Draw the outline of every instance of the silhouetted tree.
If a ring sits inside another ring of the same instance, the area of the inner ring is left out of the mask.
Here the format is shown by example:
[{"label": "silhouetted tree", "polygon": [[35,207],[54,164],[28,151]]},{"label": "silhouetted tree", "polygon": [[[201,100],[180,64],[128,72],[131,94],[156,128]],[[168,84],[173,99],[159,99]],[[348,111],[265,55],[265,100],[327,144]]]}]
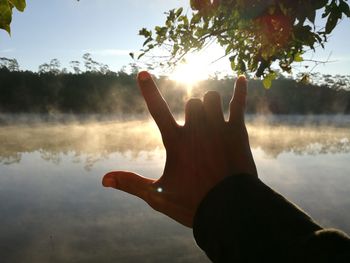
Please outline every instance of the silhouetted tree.
[{"label": "silhouetted tree", "polygon": [[39,65],[38,69],[38,73],[41,74],[50,72],[50,65],[48,63],[44,63],[44,64]]},{"label": "silhouetted tree", "polygon": [[111,72],[108,65],[104,64],[102,64],[101,62],[99,71],[102,75],[103,73],[104,75],[109,73],[110,72]]},{"label": "silhouetted tree", "polygon": [[11,58],[1,57],[0,60],[0,68],[6,68],[11,71],[19,71],[19,65],[18,61],[14,58],[10,59]]},{"label": "silhouetted tree", "polygon": [[99,64],[99,63],[93,60],[91,54],[89,53],[85,53],[83,56],[84,65],[87,72],[98,72]]},{"label": "silhouetted tree", "polygon": [[49,68],[49,72],[50,72],[57,75],[58,74],[60,73],[60,69],[61,65],[60,61],[57,59],[53,59],[50,61]]},{"label": "silhouetted tree", "polygon": [[80,62],[78,61],[72,61],[71,60],[70,65],[73,70],[75,74],[80,74],[81,72],[80,66]]}]

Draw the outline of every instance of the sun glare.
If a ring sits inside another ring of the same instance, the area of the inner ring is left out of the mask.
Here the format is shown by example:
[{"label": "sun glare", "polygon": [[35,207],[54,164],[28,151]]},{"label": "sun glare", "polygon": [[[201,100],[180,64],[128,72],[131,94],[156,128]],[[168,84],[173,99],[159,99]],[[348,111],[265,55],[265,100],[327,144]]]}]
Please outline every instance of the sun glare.
[{"label": "sun glare", "polygon": [[178,82],[183,84],[187,86],[187,88],[192,87],[198,82],[202,80],[207,79],[209,74],[207,67],[206,69],[207,62],[201,60],[197,58],[191,58],[186,60],[188,61],[177,66],[174,70],[169,76],[170,79]]}]

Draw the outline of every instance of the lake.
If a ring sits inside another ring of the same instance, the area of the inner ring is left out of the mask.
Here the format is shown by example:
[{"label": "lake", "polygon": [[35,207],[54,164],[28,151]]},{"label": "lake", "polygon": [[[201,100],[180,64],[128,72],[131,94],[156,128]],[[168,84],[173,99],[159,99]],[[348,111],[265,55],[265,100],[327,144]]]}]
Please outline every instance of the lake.
[{"label": "lake", "polygon": [[[102,175],[111,170],[131,170],[148,177],[156,178],[161,175],[165,160],[165,154],[157,127],[148,117],[123,120],[112,118],[62,118],[59,123],[46,118],[44,123],[38,116],[23,116],[11,122],[11,116],[1,115],[0,130],[0,253],[1,263],[36,262],[209,262],[201,250],[196,246],[191,230],[154,211],[140,199],[116,190],[103,188],[101,184]],[[301,207],[323,226],[339,228],[350,234],[350,116],[281,116],[275,117],[247,116],[247,126],[260,179]]]}]

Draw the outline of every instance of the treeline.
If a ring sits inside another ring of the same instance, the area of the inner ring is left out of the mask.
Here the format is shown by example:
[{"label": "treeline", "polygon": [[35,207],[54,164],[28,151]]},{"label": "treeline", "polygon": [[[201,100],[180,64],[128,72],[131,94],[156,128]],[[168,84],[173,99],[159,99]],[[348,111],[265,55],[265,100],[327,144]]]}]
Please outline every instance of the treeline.
[{"label": "treeline", "polygon": [[[46,71],[38,72],[11,70],[4,66],[0,70],[0,113],[72,113],[76,114],[87,113],[139,114],[147,111],[136,84],[136,72],[128,73],[124,71],[114,72],[107,70],[103,71],[69,72]],[[342,88],[336,89],[326,85],[316,85],[300,82],[280,76],[273,84],[269,90],[264,89],[261,81],[252,79],[249,83],[247,113],[299,114],[333,114],[337,113],[350,114],[350,91]],[[173,112],[178,113],[183,112],[184,102],[188,97],[188,91],[179,84],[164,77],[159,77],[157,81]],[[229,78],[222,79],[211,78],[196,85],[193,89],[191,95],[201,97],[208,90],[217,90],[222,96],[224,105],[226,109],[232,94],[233,79]]]},{"label": "treeline", "polygon": [[[350,89],[337,88],[327,85],[318,85],[300,82],[294,79],[286,78],[281,75],[278,79],[274,80],[271,88],[266,90],[263,86],[262,81],[254,79],[249,79],[249,85],[247,103],[247,113],[276,114],[350,114]],[[229,79],[220,80],[212,79],[202,83],[199,89],[208,90],[218,90],[224,97],[224,104],[228,105],[232,90],[232,86],[233,80]]]}]

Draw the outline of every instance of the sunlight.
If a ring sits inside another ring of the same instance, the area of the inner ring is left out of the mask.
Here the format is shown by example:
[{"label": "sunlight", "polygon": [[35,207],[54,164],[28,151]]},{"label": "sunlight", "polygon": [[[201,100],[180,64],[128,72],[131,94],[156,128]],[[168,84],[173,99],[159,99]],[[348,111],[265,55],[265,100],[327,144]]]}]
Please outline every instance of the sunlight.
[{"label": "sunlight", "polygon": [[194,57],[189,57],[186,62],[181,64],[177,66],[174,70],[169,76],[170,79],[185,85],[188,91],[189,92],[190,92],[194,85],[200,81],[207,79],[209,76],[208,61],[206,61],[198,56]]}]

